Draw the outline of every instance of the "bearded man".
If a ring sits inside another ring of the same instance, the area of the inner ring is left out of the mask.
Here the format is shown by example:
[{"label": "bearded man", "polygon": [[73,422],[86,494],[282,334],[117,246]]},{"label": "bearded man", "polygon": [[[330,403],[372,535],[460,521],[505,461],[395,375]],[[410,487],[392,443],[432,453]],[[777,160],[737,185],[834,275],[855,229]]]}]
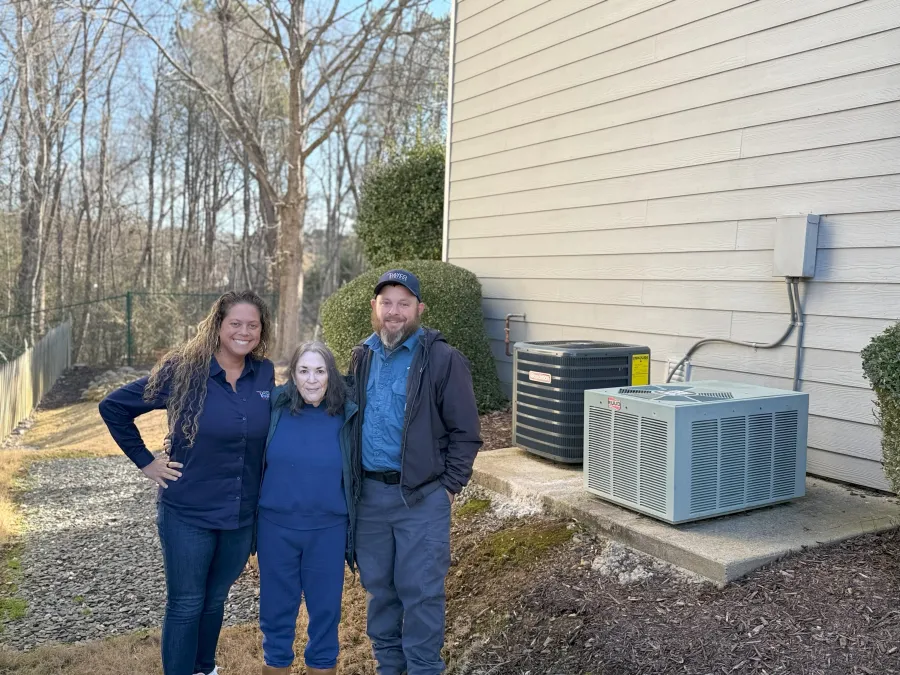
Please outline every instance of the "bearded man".
[{"label": "bearded man", "polygon": [[372,644],[379,675],[435,675],[444,671],[441,651],[444,641],[445,603],[444,581],[450,565],[450,510],[454,497],[468,483],[477,451],[481,448],[480,427],[469,364],[462,354],[448,344],[439,332],[421,326],[422,304],[419,280],[407,270],[391,270],[380,278],[371,301],[373,334],[353,351],[350,375],[361,415],[357,415],[357,470],[363,473],[357,511],[355,551],[361,582],[367,592],[367,632]]}]

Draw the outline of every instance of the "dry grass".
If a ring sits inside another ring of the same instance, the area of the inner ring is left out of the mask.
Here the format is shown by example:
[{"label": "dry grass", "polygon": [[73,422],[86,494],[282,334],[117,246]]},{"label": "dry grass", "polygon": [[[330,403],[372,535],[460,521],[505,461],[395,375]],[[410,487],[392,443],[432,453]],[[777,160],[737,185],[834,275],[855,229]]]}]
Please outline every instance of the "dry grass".
[{"label": "dry grass", "polygon": [[[161,675],[159,631],[150,631],[76,645],[57,645],[42,647],[26,653],[0,649],[0,673],[7,675],[109,675],[124,673],[131,675]],[[344,675],[374,675],[375,671],[370,648],[365,632],[365,595],[358,582],[348,574],[346,578],[340,634],[341,652],[338,671]],[[243,625],[223,629],[217,654],[217,662],[223,675],[257,675],[262,662],[261,634],[257,626]],[[304,608],[298,621],[295,649],[296,657],[293,673],[299,675],[304,674],[303,651],[306,640],[306,617]]]},{"label": "dry grass", "polygon": [[[21,523],[13,497],[18,485],[32,462],[52,459],[117,455],[121,453],[109,434],[97,411],[96,403],[80,403],[70,406],[36,413],[33,427],[22,437],[23,448],[0,450],[0,547],[9,544],[20,531]],[[166,429],[165,411],[157,411],[144,416],[138,420],[138,427],[150,449],[161,448]]]},{"label": "dry grass", "polygon": [[[94,403],[78,404],[37,413],[34,426],[21,438],[24,448],[0,451],[0,543],[15,541],[19,528],[13,499],[18,482],[32,462],[49,459],[116,455],[120,452],[99,417]],[[29,652],[21,652],[0,648],[0,675],[161,675],[159,631],[153,630],[81,644],[60,644],[41,647]],[[491,555],[474,556],[473,551],[485,550],[482,543],[490,532],[477,524],[487,514],[489,502],[483,501],[469,506],[457,523],[466,522],[466,528],[454,528],[454,545],[466,561],[449,579],[448,627],[457,612],[470,610],[474,603],[483,615],[482,605],[488,608],[497,601],[488,594],[476,601],[469,584],[491,579],[490,587],[504,594],[521,583],[515,564],[520,556],[509,556],[509,564],[501,564]],[[346,573],[340,636],[339,672],[343,675],[375,675],[375,666],[365,628],[365,594],[356,577]],[[261,635],[257,625],[242,625],[223,629],[216,658],[223,675],[258,675],[262,661]],[[138,425],[150,448],[160,448],[165,432],[165,416],[162,412],[142,417]],[[306,641],[306,611],[302,608],[297,627],[296,657],[292,675],[304,675],[303,652]],[[454,662],[454,652],[465,648],[470,640],[464,638],[448,643],[448,662]],[[258,576],[255,558],[251,558],[248,574]],[[15,631],[15,623],[10,623],[5,629]],[[9,552],[15,548],[7,546],[0,549]],[[509,554],[504,548],[498,555]],[[485,565],[492,566],[488,574]]]},{"label": "dry grass", "polygon": [[[9,552],[22,528],[14,496],[31,463],[53,459],[112,456],[121,452],[112,439],[97,412],[96,403],[90,402],[38,412],[33,425],[21,439],[22,448],[0,450],[0,549]],[[111,675],[125,673],[132,675],[161,675],[159,652],[159,631],[137,633],[78,645],[51,645],[25,653],[0,648],[0,675]],[[375,672],[365,628],[365,595],[356,579],[348,574],[346,579],[341,630],[341,672],[346,675],[371,675]],[[226,675],[258,674],[262,662],[261,637],[258,627],[244,625],[225,629],[222,634],[218,654],[219,665]],[[144,416],[137,421],[141,434],[151,449],[160,448],[166,431],[165,412],[159,411]],[[306,640],[306,618],[304,610],[298,621],[297,662],[293,673],[299,675],[305,672],[302,655]],[[255,571],[256,561],[252,558],[249,566]],[[6,630],[16,630],[13,623]]]}]

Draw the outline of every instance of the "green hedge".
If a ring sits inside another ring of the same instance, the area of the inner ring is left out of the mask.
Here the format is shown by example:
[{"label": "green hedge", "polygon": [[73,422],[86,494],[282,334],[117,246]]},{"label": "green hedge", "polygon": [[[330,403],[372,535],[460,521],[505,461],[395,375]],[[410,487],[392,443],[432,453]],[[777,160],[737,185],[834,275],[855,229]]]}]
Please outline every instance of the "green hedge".
[{"label": "green hedge", "polygon": [[377,163],[368,168],[362,184],[356,230],[367,260],[374,266],[387,264],[399,259],[416,259],[437,260],[441,259],[445,164],[445,151],[442,143],[427,143],[417,145],[384,162]]},{"label": "green hedge", "polygon": [[471,272],[445,262],[417,260],[394,263],[368,271],[345,285],[331,296],[323,306],[321,316],[324,339],[333,351],[342,370],[348,367],[351,348],[371,334],[371,301],[374,288],[381,275],[389,269],[402,268],[414,273],[420,279],[423,302],[428,306],[423,316],[423,325],[440,330],[450,344],[460,350],[470,361],[479,411],[486,412],[504,407],[506,400],[501,389],[483,322],[480,281]]},{"label": "green hedge", "polygon": [[895,492],[900,493],[900,322],[876,336],[862,352],[862,363],[864,375],[872,385],[877,397],[877,417],[883,433],[882,447],[885,474]]}]

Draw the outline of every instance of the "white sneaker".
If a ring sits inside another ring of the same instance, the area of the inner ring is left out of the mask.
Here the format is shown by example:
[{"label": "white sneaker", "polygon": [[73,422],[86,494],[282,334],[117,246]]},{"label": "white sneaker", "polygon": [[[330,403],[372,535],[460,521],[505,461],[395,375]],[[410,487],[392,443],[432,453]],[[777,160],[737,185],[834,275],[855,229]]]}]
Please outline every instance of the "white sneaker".
[{"label": "white sneaker", "polygon": [[197,673],[193,675],[219,675],[217,665],[212,672],[208,674],[202,673]]}]

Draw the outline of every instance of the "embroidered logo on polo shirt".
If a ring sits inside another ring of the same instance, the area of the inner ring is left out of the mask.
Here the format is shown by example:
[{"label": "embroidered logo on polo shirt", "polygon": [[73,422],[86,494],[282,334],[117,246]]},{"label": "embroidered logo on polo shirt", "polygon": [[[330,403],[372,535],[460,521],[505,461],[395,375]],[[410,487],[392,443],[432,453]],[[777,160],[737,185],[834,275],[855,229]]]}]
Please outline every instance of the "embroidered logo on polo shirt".
[{"label": "embroidered logo on polo shirt", "polygon": [[266,391],[259,391],[257,392],[263,400],[269,400],[270,398],[270,393],[267,389]]}]

